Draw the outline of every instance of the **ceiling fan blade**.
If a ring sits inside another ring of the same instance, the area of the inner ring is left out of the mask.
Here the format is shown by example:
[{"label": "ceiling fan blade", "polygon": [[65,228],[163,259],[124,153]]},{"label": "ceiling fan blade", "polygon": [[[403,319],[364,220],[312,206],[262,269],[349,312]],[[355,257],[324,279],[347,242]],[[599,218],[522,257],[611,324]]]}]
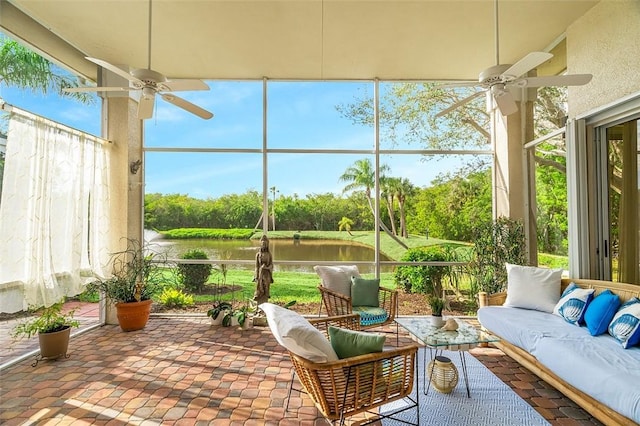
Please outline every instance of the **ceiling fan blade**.
[{"label": "ceiling fan blade", "polygon": [[136,90],[135,88],[125,87],[75,87],[73,88],[64,88],[63,91],[71,93],[72,92],[98,92],[119,91],[125,91]]},{"label": "ceiling fan blade", "polygon": [[553,57],[553,54],[545,52],[531,52],[510,67],[502,73],[503,81],[510,81],[525,74]]},{"label": "ceiling fan blade", "polygon": [[172,94],[161,94],[161,97],[166,101],[189,112],[198,116],[204,119],[209,119],[213,117],[212,113],[186,100],[176,96]]},{"label": "ceiling fan blade", "polygon": [[132,82],[137,83],[143,83],[139,79],[133,76],[127,71],[105,61],[96,58],[88,57],[84,57],[88,60],[116,74]]},{"label": "ceiling fan blade", "polygon": [[190,91],[209,90],[209,87],[204,81],[196,79],[178,79],[174,80],[169,80],[161,83],[161,91]]},{"label": "ceiling fan blade", "polygon": [[479,91],[453,104],[447,108],[437,113],[435,116],[437,118],[447,114],[452,111],[470,102],[485,92],[483,91]]},{"label": "ceiling fan blade", "polygon": [[492,90],[493,97],[502,115],[505,116],[512,114],[518,111],[518,108],[512,94],[506,90],[500,90],[494,91]]},{"label": "ceiling fan blade", "polygon": [[151,95],[151,96],[143,94],[140,99],[138,107],[138,119],[142,120],[147,119],[152,117],[154,108],[155,96]]},{"label": "ceiling fan blade", "polygon": [[520,87],[533,87],[556,86],[577,86],[584,85],[590,82],[592,78],[592,74],[574,74],[570,75],[551,76],[537,77],[532,77],[516,80],[513,85]]},{"label": "ceiling fan blade", "polygon": [[477,80],[475,81],[463,81],[455,82],[440,84],[436,87],[441,88],[452,88],[469,87],[480,86],[479,82]]}]

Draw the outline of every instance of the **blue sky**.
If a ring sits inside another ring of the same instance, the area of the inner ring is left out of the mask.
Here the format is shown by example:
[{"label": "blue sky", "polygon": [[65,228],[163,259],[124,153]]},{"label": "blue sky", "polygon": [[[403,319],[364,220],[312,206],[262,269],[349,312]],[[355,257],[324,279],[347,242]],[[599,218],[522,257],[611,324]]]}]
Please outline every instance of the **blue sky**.
[{"label": "blue sky", "polygon": [[[358,97],[372,94],[372,83],[351,83],[270,82],[268,92],[268,135],[270,148],[351,149],[372,149],[374,137],[372,128],[353,124],[336,110],[336,105],[352,103]],[[262,148],[262,81],[254,82],[208,82],[211,90],[200,92],[183,92],[178,95],[213,112],[215,116],[210,120],[203,120],[169,104],[158,98],[154,117],[145,123],[146,145],[152,147]],[[146,155],[146,192],[179,193],[199,198],[217,197],[223,194],[242,193],[250,189],[262,191],[262,154],[194,153],[182,154],[153,152]],[[338,178],[351,165],[364,155],[312,154],[271,154],[269,158],[269,177],[268,188],[275,186],[278,194],[303,196],[310,193],[341,192],[344,185]],[[42,96],[0,85],[0,97],[10,104],[96,135],[100,135],[100,101],[88,106],[53,95]],[[455,169],[459,159],[424,162],[419,155],[396,155],[383,157],[381,161],[391,167],[390,175],[407,178],[417,186],[427,186],[438,173]]]}]

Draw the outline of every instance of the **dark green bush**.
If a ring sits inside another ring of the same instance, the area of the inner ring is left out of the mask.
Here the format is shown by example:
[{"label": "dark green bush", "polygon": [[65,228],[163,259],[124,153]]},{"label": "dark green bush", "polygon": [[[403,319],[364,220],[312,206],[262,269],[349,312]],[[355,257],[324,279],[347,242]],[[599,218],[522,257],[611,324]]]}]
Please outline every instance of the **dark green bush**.
[{"label": "dark green bush", "polygon": [[[178,275],[183,285],[187,291],[195,293],[200,292],[207,281],[208,280],[212,270],[212,264],[194,264],[182,263],[178,265]],[[208,258],[204,251],[197,249],[186,251],[181,257],[181,259],[190,260],[204,260]]]},{"label": "dark green bush", "polygon": [[524,228],[522,221],[514,220],[503,216],[490,223],[478,226],[474,236],[474,247],[473,258],[469,265],[469,271],[472,278],[472,286],[471,290],[474,297],[481,291],[492,293],[506,290],[507,276],[505,263],[527,265]]},{"label": "dark green bush", "polygon": [[[395,273],[395,280],[397,285],[402,287],[406,292],[413,293],[423,293],[431,296],[442,297],[442,282],[443,278],[451,273],[451,266],[425,266],[398,266]],[[452,252],[440,246],[429,246],[408,249],[399,261],[404,262],[420,262],[451,261],[455,260]]]}]

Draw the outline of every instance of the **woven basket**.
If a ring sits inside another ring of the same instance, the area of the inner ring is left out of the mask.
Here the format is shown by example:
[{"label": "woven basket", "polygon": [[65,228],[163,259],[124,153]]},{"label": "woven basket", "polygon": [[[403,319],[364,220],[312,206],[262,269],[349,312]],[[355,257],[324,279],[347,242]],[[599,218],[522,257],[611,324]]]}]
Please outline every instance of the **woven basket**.
[{"label": "woven basket", "polygon": [[448,357],[441,356],[437,356],[428,364],[427,371],[431,378],[431,383],[435,390],[442,393],[449,393],[454,389],[458,382],[458,372],[455,366]]}]

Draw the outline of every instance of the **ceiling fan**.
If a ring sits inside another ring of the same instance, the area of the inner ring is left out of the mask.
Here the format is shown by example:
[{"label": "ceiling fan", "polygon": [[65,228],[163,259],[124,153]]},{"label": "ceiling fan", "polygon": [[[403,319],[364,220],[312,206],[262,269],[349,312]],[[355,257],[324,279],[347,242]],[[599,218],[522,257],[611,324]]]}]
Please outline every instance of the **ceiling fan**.
[{"label": "ceiling fan", "polygon": [[495,39],[496,65],[486,69],[479,74],[478,81],[461,82],[441,85],[440,87],[479,87],[481,90],[455,103],[435,115],[440,117],[468,103],[477,97],[489,91],[503,117],[519,111],[517,105],[509,88],[528,88],[548,86],[577,86],[587,84],[592,78],[592,74],[580,74],[538,77],[526,77],[527,73],[553,57],[552,53],[542,52],[531,52],[514,64],[500,64],[499,57],[499,33],[498,10],[498,0],[495,0],[494,14],[495,18]]},{"label": "ceiling fan", "polygon": [[130,81],[130,87],[84,87],[63,89],[67,92],[92,92],[115,91],[142,91],[138,107],[138,118],[144,120],[152,117],[153,113],[156,94],[166,101],[204,119],[209,119],[213,117],[212,113],[172,93],[179,91],[188,91],[209,90],[209,86],[204,81],[197,79],[171,79],[158,72],[151,69],[151,42],[152,4],[149,0],[148,27],[148,67],[144,69],[132,69],[128,71],[103,60],[90,57],[86,57],[86,59]]}]

